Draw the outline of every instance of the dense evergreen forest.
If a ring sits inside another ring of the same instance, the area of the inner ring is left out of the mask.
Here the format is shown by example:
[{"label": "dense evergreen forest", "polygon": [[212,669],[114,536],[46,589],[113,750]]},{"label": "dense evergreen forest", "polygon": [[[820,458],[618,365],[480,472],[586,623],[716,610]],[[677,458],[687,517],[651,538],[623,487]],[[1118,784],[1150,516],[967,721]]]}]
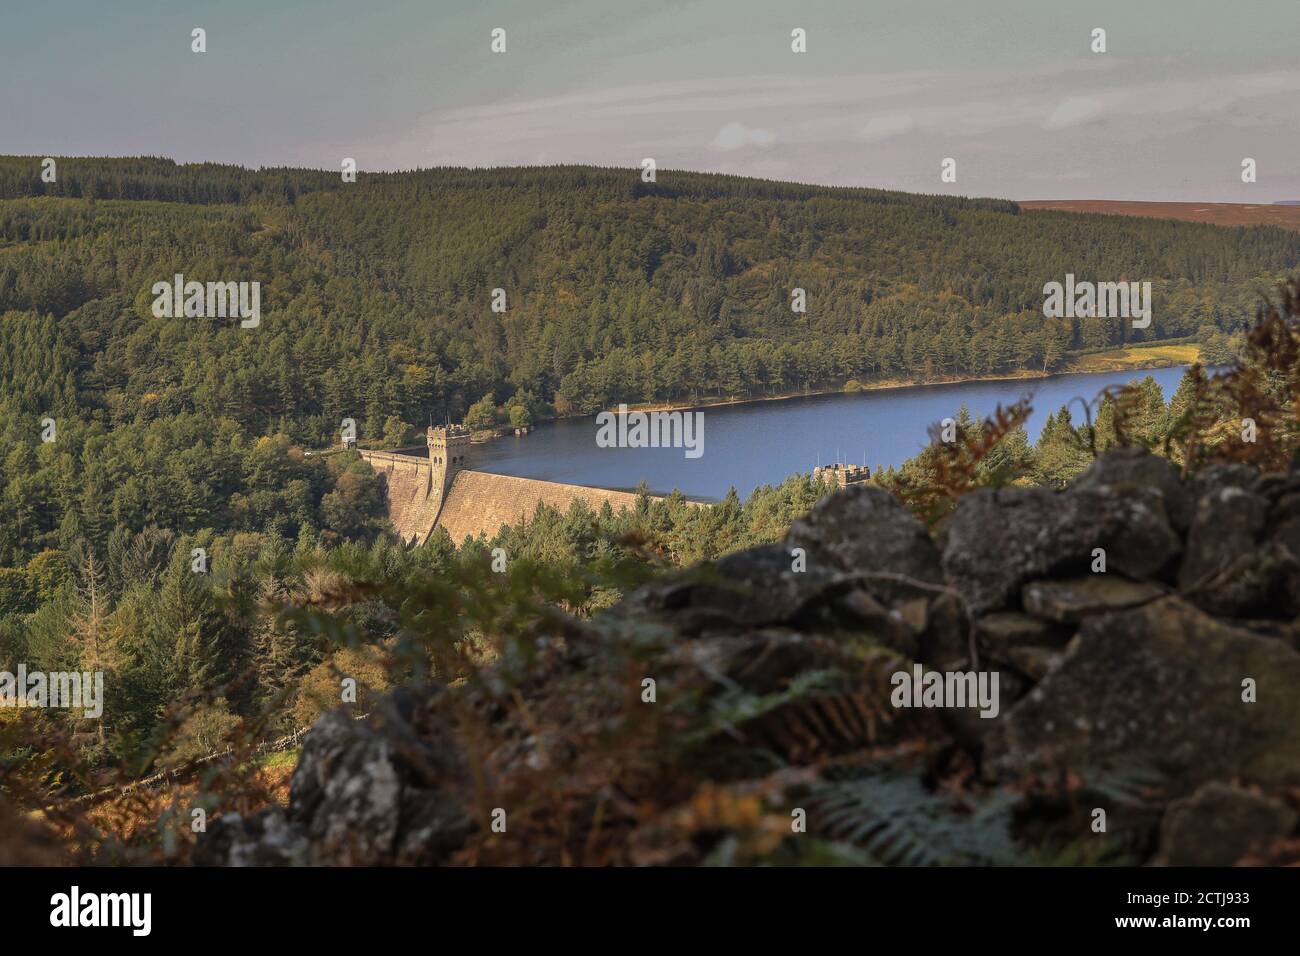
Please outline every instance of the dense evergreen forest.
[{"label": "dense evergreen forest", "polygon": [[[666,170],[648,184],[634,171],[569,167],[362,174],[354,184],[322,171],[179,164],[156,158],[58,160],[55,181],[43,181],[41,157],[0,158],[0,406],[4,412],[5,483],[0,511],[0,564],[20,564],[44,548],[66,548],[83,535],[102,548],[110,527],[274,531],[292,538],[307,528],[348,539],[371,529],[375,494],[358,468],[344,480],[292,449],[334,443],[343,418],[355,419],[363,439],[392,440],[432,419],[526,422],[544,414],[589,413],[620,401],[680,401],[781,393],[884,378],[923,380],[1057,368],[1070,351],[1189,336],[1217,342],[1245,326],[1262,292],[1300,261],[1300,235],[1273,228],[1223,228],[1177,222],[1020,211],[1014,203],[787,184]],[[1105,281],[1153,281],[1154,322],[1139,332],[1123,319],[1046,321],[1041,314],[1043,284],[1071,273]],[[254,330],[223,320],[153,317],[151,286],[179,273],[193,280],[261,282],[263,322]],[[42,443],[40,422],[57,422],[58,444]],[[795,288],[806,290],[807,312],[790,309]],[[492,311],[493,289],[504,290],[505,312]]]},{"label": "dense evergreen forest", "polygon": [[[537,414],[591,412],[619,401],[676,401],[780,393],[881,377],[921,380],[1057,368],[1070,350],[1239,331],[1277,279],[1300,263],[1300,235],[1273,228],[1230,229],[1176,222],[1021,211],[1012,203],[805,186],[669,171],[647,184],[633,171],[580,168],[449,170],[362,176],[355,184],[321,172],[175,165],[165,160],[63,160],[56,183],[41,182],[39,157],[0,159],[0,271],[0,312],[6,313],[6,392],[33,409],[86,413],[108,424],[191,412],[235,421],[255,435],[281,431],[296,442],[326,443],[347,416],[376,439],[390,416],[417,427],[432,417],[457,419],[486,395]],[[229,324],[151,317],[149,287],[173,275],[261,282],[265,323],[253,332]],[[1154,287],[1154,323],[1140,332],[1121,319],[1044,321],[1042,285],[1071,273],[1100,281],[1151,280]],[[795,287],[806,290],[807,313],[790,309]],[[493,289],[504,290],[506,311],[492,311]]]},{"label": "dense evergreen forest", "polygon": [[[385,536],[379,481],[355,454],[307,454],[336,441],[342,419],[353,418],[363,439],[396,441],[431,418],[486,420],[591,412],[619,401],[679,401],[780,393],[881,378],[926,379],[1056,369],[1070,352],[1146,340],[1233,335],[1250,323],[1259,296],[1300,263],[1300,235],[1284,231],[1020,210],[1011,202],[807,186],[669,171],[645,184],[637,171],[569,167],[364,174],[353,184],[324,171],[177,165],[165,159],[59,159],[54,183],[42,180],[40,156],[0,159],[0,664],[105,669],[111,674],[106,735],[86,744],[97,762],[200,752],[235,721],[279,707],[270,729],[299,727],[314,707],[297,689],[333,652],[325,635],[300,633],[272,612],[281,603],[325,599],[361,565],[395,576],[477,567],[484,543],[457,553],[445,535],[412,552]],[[801,477],[706,510],[646,501],[636,515],[545,513],[496,539],[512,556],[573,570],[628,559],[639,569],[684,564],[778,538],[826,489]],[[1154,282],[1154,323],[1137,332],[1124,320],[1044,320],[1041,286],[1065,277]],[[192,280],[261,282],[262,322],[254,329],[226,319],[154,318],[152,286],[179,273]],[[1012,434],[1003,463],[1042,481],[1063,481],[1087,461],[1075,423],[1055,415],[1037,449]],[[186,693],[220,690],[164,749],[143,747]],[[358,610],[358,629],[379,640],[400,630],[398,621]],[[595,587],[568,595],[573,608],[608,604],[615,593]],[[1156,396],[1147,412],[1152,429],[1169,414]],[[791,311],[792,289],[806,290],[807,313]],[[506,311],[492,311],[493,289],[505,290]],[[193,574],[196,548],[204,552],[207,574]]]}]

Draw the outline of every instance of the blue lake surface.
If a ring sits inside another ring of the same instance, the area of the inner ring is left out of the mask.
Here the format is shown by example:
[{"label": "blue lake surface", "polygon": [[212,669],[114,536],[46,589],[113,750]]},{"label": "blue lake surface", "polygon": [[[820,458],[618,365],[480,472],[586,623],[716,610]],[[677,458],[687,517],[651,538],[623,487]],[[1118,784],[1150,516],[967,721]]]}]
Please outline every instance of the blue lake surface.
[{"label": "blue lake surface", "polygon": [[1094,402],[1103,388],[1154,377],[1167,401],[1179,384],[1186,366],[1151,370],[1068,374],[1036,379],[961,383],[793,398],[703,409],[703,456],[689,460],[681,448],[601,448],[596,445],[597,427],[594,416],[542,424],[527,436],[500,438],[474,447],[471,467],[490,472],[613,489],[634,489],[644,480],[654,494],[665,494],[677,488],[692,498],[719,499],[734,485],[743,500],[758,485],[779,483],[791,474],[811,471],[815,465],[843,461],[876,467],[899,464],[918,453],[928,441],[928,426],[956,413],[963,403],[980,419],[1028,393],[1033,399],[1034,411],[1026,426],[1031,442],[1037,439],[1047,415],[1068,404],[1076,425],[1084,420],[1078,399]]}]

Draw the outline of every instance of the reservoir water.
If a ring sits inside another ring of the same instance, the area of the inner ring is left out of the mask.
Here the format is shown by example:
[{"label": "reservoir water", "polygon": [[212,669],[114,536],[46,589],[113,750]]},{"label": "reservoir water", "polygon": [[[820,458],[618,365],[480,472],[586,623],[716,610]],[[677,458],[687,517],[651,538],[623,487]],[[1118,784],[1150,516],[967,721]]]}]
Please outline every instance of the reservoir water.
[{"label": "reservoir water", "polygon": [[527,436],[500,438],[474,447],[473,467],[482,471],[613,489],[634,489],[644,480],[654,494],[665,494],[677,488],[691,498],[719,499],[734,485],[742,500],[758,485],[778,483],[793,473],[811,471],[815,465],[844,461],[871,466],[898,465],[919,452],[928,441],[928,426],[955,414],[963,403],[980,419],[1026,394],[1032,395],[1034,411],[1026,426],[1031,442],[1036,440],[1047,415],[1068,404],[1076,425],[1085,419],[1077,398],[1093,402],[1103,388],[1154,377],[1168,401],[1182,378],[1185,366],[1150,370],[1069,374],[1037,379],[972,382],[814,396],[704,408],[703,455],[689,460],[680,448],[601,448],[596,445],[597,426],[593,416],[542,424]]}]

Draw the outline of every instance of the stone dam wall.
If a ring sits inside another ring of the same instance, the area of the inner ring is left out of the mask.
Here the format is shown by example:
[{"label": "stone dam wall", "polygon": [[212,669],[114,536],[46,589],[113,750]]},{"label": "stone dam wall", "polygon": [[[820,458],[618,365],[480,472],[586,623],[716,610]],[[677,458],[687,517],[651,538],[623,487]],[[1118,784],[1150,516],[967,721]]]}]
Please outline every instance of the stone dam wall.
[{"label": "stone dam wall", "polygon": [[513,525],[532,515],[540,503],[565,512],[575,499],[582,500],[595,511],[608,501],[615,512],[623,508],[635,508],[637,500],[636,493],[616,491],[465,470],[455,476],[437,524],[446,528],[453,541],[459,545],[466,536],[475,536],[481,531],[491,538],[503,524]]},{"label": "stone dam wall", "polygon": [[608,502],[615,511],[636,506],[637,495],[632,493],[466,470],[456,471],[445,496],[440,498],[431,463],[425,458],[388,452],[361,450],[360,454],[384,479],[388,514],[397,533],[405,540],[423,543],[438,525],[446,528],[456,545],[481,532],[491,538],[503,525],[514,525],[532,516],[541,503],[565,512],[576,498],[583,501],[594,510]]},{"label": "stone dam wall", "polygon": [[432,530],[437,517],[439,500],[430,494],[432,468],[429,459],[391,453],[361,450],[360,454],[384,480],[388,514],[396,531],[404,540],[422,542]]}]

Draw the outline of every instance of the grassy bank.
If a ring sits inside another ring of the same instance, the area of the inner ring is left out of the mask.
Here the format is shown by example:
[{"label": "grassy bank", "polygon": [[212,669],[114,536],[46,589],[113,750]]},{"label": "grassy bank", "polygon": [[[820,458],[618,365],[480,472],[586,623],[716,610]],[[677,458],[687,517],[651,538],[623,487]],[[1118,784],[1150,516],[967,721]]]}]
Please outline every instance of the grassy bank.
[{"label": "grassy bank", "polygon": [[1196,363],[1199,357],[1199,346],[1194,343],[1175,344],[1119,349],[1080,356],[1070,362],[1068,372],[1094,372],[1149,369]]}]

